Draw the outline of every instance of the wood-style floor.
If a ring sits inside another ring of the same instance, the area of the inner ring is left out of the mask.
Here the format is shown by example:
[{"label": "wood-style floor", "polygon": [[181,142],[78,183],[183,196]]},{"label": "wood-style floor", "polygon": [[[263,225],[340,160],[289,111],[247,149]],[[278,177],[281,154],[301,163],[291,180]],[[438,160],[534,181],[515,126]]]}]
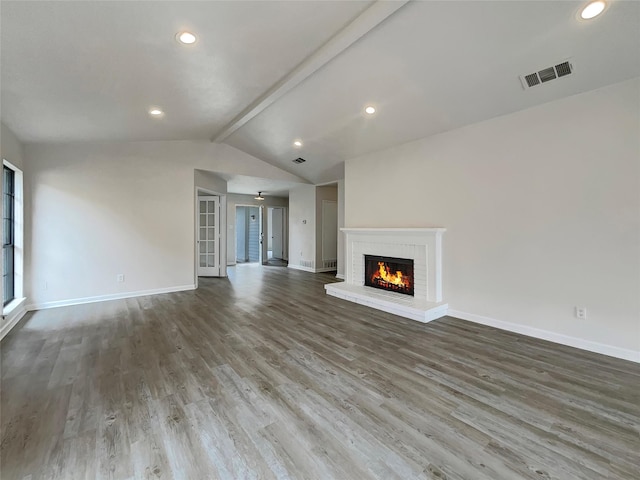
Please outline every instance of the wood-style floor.
[{"label": "wood-style floor", "polygon": [[446,317],[426,325],[326,296],[322,287],[333,277],[275,267],[241,266],[230,269],[229,279],[201,279],[199,290],[47,310],[30,314],[2,343],[1,480],[136,478],[225,479],[488,479],[639,479],[640,366]]}]

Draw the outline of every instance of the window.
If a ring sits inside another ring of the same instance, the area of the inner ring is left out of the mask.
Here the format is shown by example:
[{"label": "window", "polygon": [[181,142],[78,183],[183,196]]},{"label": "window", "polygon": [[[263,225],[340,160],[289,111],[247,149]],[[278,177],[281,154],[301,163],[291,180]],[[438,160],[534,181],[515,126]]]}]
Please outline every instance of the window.
[{"label": "window", "polygon": [[3,306],[5,306],[15,298],[15,192],[15,172],[4,164],[3,169],[3,267],[2,271],[3,279]]}]

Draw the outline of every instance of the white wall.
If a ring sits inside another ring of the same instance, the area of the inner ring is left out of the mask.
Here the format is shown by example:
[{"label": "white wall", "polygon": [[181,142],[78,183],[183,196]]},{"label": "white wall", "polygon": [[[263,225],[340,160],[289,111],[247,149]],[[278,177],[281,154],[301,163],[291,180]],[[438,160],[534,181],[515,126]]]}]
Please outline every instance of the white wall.
[{"label": "white wall", "polygon": [[227,181],[212,172],[198,169],[194,169],[194,184],[196,188],[205,189],[208,193],[227,194]]},{"label": "white wall", "polygon": [[[322,217],[323,201],[330,201],[337,202],[338,196],[338,186],[323,186],[303,185],[290,190],[289,205],[289,266],[293,268],[298,267],[312,271],[326,271],[323,266],[323,233],[324,229]],[[337,235],[333,235],[331,244],[328,249],[336,250]],[[334,233],[336,225],[333,226]]]},{"label": "white wall", "polygon": [[[236,234],[235,230],[236,205],[259,206],[264,207],[263,214],[263,222],[265,229],[267,224],[266,211],[267,207],[288,207],[289,203],[289,199],[284,197],[266,196],[264,201],[255,200],[255,195],[227,194],[227,264],[232,265],[236,265]],[[264,245],[265,251],[262,256],[266,259],[266,250],[267,244]]]},{"label": "white wall", "polygon": [[8,161],[20,169],[24,170],[23,163],[24,165],[24,148],[22,144],[11,130],[2,123],[0,123],[0,153],[3,159]]},{"label": "white wall", "polygon": [[315,268],[316,246],[316,187],[312,185],[302,185],[290,190],[289,201],[289,266],[293,267],[298,266],[306,268]]},{"label": "white wall", "polygon": [[[347,227],[416,227],[439,226],[448,228],[444,238],[444,295],[454,313],[485,322],[497,321],[521,331],[529,331],[597,350],[631,355],[640,349],[640,107],[640,78],[628,81],[347,161],[345,175],[345,219]],[[403,199],[399,202],[376,200],[370,196],[372,186],[383,187]],[[588,308],[586,321],[574,318],[575,305]]]},{"label": "white wall", "polygon": [[[166,142],[97,143],[75,144],[42,144],[26,145],[24,162],[27,211],[26,225],[27,273],[26,287],[28,303],[40,306],[107,295],[121,295],[142,291],[185,288],[193,286],[195,280],[194,257],[195,233],[194,169],[295,181],[302,181],[290,174],[224,144],[190,141]],[[116,276],[119,272],[125,275],[125,283],[116,283]]]}]

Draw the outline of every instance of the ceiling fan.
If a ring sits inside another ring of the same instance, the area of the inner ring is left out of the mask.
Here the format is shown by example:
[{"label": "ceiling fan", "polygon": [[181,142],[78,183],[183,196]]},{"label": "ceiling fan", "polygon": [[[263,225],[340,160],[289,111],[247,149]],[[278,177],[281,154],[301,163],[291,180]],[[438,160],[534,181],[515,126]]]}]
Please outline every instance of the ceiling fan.
[{"label": "ceiling fan", "polygon": [[266,199],[260,194],[263,192],[259,191],[257,196],[253,198],[260,201],[262,201]]}]

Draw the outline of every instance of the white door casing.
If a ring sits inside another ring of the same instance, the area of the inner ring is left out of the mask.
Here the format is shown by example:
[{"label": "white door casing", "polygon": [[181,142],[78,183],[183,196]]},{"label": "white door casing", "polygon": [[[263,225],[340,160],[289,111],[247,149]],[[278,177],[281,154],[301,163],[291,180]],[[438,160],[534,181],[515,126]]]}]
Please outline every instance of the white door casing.
[{"label": "white door casing", "polygon": [[219,196],[198,196],[198,235],[197,239],[198,265],[198,276],[220,276],[221,266],[222,259],[220,255],[220,223],[221,213]]}]

